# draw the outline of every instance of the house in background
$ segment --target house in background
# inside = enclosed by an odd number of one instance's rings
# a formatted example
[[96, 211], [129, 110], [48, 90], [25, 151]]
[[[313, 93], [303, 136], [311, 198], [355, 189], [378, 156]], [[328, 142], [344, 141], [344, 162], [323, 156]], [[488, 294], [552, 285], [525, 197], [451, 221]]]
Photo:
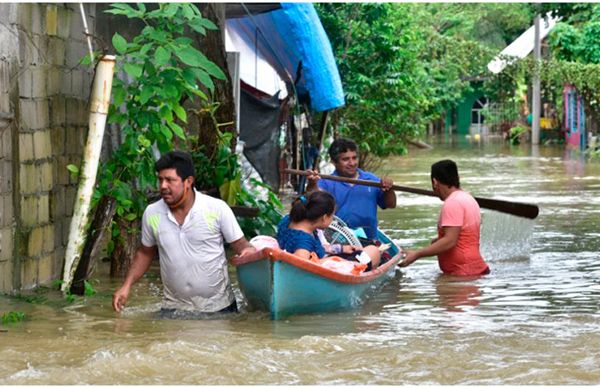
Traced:
[[[483, 89], [483, 82], [486, 78], [473, 78], [470, 90], [464, 93], [461, 101], [452, 109], [446, 113], [445, 122], [445, 130], [447, 134], [454, 133], [461, 135], [478, 135], [500, 134], [506, 131], [514, 124], [510, 110], [511, 108], [495, 102], [487, 97]], [[534, 48], [534, 26], [532, 26], [522, 34], [509, 45], [492, 61], [488, 65], [488, 70], [495, 74], [500, 73], [510, 61], [524, 58], [531, 54]], [[546, 107], [542, 112], [543, 116], [540, 123], [541, 128], [547, 130], [556, 129], [556, 118], [551, 114], [552, 110], [547, 102]], [[540, 41], [544, 40], [557, 23], [558, 19], [547, 16], [540, 28]], [[486, 113], [495, 117], [495, 123], [486, 122]], [[527, 105], [522, 111], [525, 117], [529, 116], [530, 109]], [[532, 99], [527, 96], [524, 96], [525, 104]]]

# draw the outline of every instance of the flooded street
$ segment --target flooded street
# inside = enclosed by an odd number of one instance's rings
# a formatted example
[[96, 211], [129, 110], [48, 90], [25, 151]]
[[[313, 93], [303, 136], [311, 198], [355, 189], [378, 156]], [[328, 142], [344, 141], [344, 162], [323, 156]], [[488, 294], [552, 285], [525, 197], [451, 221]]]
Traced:
[[[539, 204], [541, 214], [532, 222], [484, 210], [482, 251], [493, 273], [475, 280], [441, 276], [435, 258], [424, 259], [401, 271], [358, 310], [334, 314], [295, 316], [283, 321], [271, 321], [266, 313], [247, 312], [239, 288], [234, 287], [243, 312], [232, 318], [197, 321], [155, 319], [153, 313], [160, 308], [161, 285], [156, 269], [134, 286], [126, 311], [119, 315], [111, 310], [111, 296], [120, 281], [108, 279], [108, 263], [100, 263], [95, 276], [97, 294], [68, 305], [60, 300], [56, 291], [41, 293], [35, 304], [16, 298], [0, 297], [0, 312], [23, 311], [28, 317], [22, 324], [0, 326], [0, 384], [468, 384], [600, 384], [600, 192], [600, 162], [593, 163], [558, 146], [542, 146], [533, 153], [530, 146], [512, 147], [502, 143], [468, 144], [437, 144], [434, 150], [413, 150], [409, 156], [388, 159], [380, 169], [400, 185], [430, 189], [429, 166], [435, 161], [449, 157], [458, 163], [462, 188], [477, 196]], [[422, 247], [435, 235], [435, 226], [441, 203], [440, 199], [398, 192], [398, 208], [380, 212], [381, 227], [403, 247]]]

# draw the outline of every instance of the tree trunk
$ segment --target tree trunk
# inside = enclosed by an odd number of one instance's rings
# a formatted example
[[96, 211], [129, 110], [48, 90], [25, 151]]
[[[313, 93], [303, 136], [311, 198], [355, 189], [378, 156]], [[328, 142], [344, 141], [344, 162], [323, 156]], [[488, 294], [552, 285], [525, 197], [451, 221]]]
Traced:
[[[214, 118], [219, 126], [220, 132], [231, 132], [235, 134], [236, 129], [235, 122], [235, 107], [233, 93], [232, 81], [229, 73], [225, 48], [224, 30], [225, 28], [225, 3], [207, 3], [198, 5], [203, 17], [210, 20], [220, 28], [217, 30], [207, 30], [206, 36], [197, 35], [197, 43], [202, 52], [213, 62], [222, 69], [226, 76], [226, 80], [221, 80], [213, 79], [215, 86], [213, 96], [213, 100], [219, 104], [214, 114]], [[208, 156], [214, 153], [216, 131], [215, 124], [212, 117], [208, 114], [198, 115], [199, 134], [198, 143], [206, 147]], [[234, 151], [236, 144], [236, 136], [234, 136], [231, 146]]]
[[72, 294], [83, 295], [85, 290], [84, 283], [94, 271], [97, 257], [102, 244], [105, 240], [107, 231], [109, 234], [108, 238], [111, 238], [110, 233], [110, 226], [116, 207], [116, 203], [114, 199], [104, 196], [100, 201], [96, 207], [94, 216], [79, 263], [74, 276], [70, 291]]
[[112, 255], [111, 260], [110, 277], [124, 277], [131, 266], [134, 254], [139, 244], [141, 220], [127, 221], [121, 218], [116, 221], [121, 231], [120, 236], [115, 239], [115, 248]]

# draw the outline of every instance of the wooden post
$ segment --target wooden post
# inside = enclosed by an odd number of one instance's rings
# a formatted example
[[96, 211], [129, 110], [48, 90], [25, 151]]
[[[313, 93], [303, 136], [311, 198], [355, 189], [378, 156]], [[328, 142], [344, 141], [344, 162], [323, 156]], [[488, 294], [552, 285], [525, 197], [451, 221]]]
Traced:
[[534, 75], [532, 89], [532, 146], [539, 145], [540, 139], [540, 127], [541, 105], [541, 89], [539, 69], [541, 56], [540, 27], [540, 16], [539, 14], [535, 16], [534, 23], [534, 56], [536, 68]]

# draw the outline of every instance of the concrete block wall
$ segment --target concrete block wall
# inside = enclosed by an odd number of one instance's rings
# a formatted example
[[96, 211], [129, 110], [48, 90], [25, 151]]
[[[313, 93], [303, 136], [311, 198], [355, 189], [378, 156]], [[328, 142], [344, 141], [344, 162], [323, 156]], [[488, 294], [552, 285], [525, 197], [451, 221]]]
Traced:
[[[0, 4], [0, 26], [8, 26], [5, 31], [0, 27], [0, 69], [0, 113], [6, 111], [15, 116], [11, 129], [0, 130], [0, 170], [1, 174], [0, 195], [0, 245], [0, 293], [35, 287], [60, 277], [77, 187], [66, 168], [68, 164], [80, 165], [87, 133], [88, 101], [93, 72], [88, 66], [79, 65], [79, 61], [88, 52], [78, 3], [56, 3], [50, 4], [17, 3], [13, 4]], [[93, 33], [95, 26], [95, 4], [84, 4], [89, 29]], [[5, 183], [11, 176], [15, 176], [15, 182]], [[7, 79], [11, 80], [13, 89], [12, 93]]]

